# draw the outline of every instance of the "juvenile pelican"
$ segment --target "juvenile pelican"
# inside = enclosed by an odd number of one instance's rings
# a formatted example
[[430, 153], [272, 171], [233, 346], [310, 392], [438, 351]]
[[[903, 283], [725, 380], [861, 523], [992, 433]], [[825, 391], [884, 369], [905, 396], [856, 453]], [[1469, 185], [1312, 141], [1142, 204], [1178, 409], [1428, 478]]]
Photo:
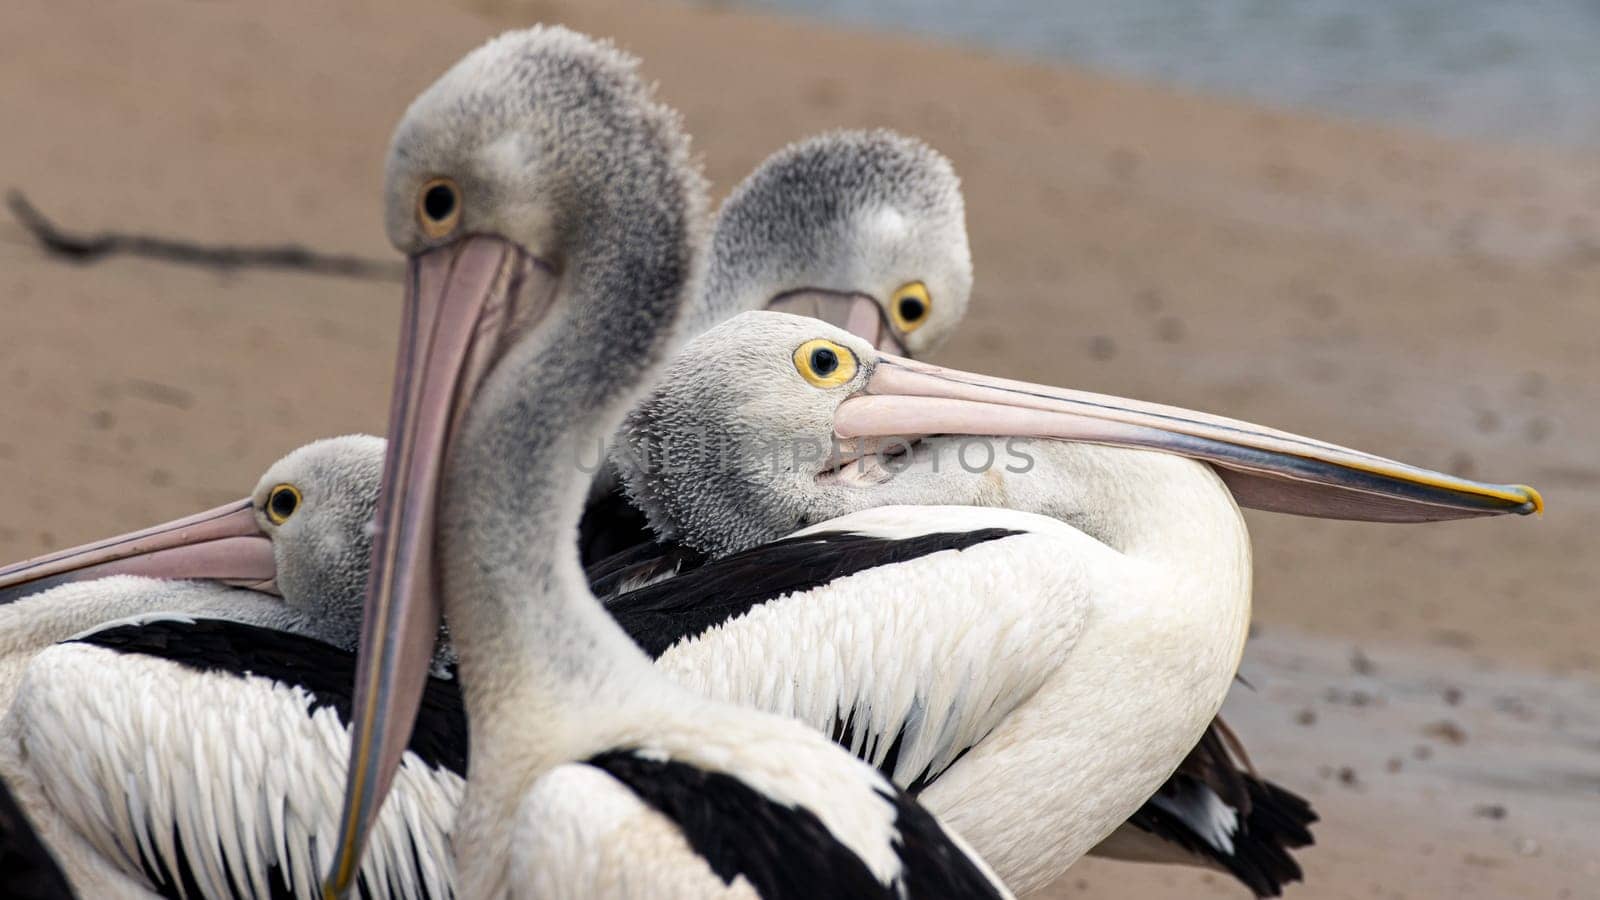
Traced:
[[542, 28], [502, 36], [470, 54], [413, 102], [392, 140], [385, 206], [390, 240], [410, 258], [410, 277], [358, 678], [346, 827], [330, 890], [346, 892], [415, 713], [443, 600], [459, 661], [474, 754], [455, 844], [463, 897], [998, 896], [1004, 889], [928, 814], [871, 768], [797, 722], [702, 699], [662, 678], [589, 593], [572, 536], [587, 492], [575, 455], [610, 433], [665, 351], [692, 290], [704, 189], [674, 114], [653, 100], [627, 56], [562, 29]]
[[[959, 831], [1019, 894], [1044, 886], [1155, 793], [1205, 731], [1236, 671], [1249, 617], [1251, 549], [1235, 502], [1278, 511], [1385, 521], [1418, 521], [1536, 510], [1539, 500], [1529, 488], [1476, 484], [1269, 429], [1167, 407], [976, 376], [889, 357], [855, 336], [817, 321], [758, 311], [742, 315], [694, 340], [673, 360], [657, 391], [637, 407], [623, 430], [634, 446], [617, 456], [632, 496], [679, 549], [656, 560], [597, 574], [609, 588], [637, 585], [681, 567], [685, 574], [616, 596], [607, 607], [677, 678], [715, 696], [791, 715], [837, 736], [886, 770]], [[1240, 827], [1222, 804], [1201, 802], [1188, 830], [1228, 851]], [[963, 434], [1057, 438], [1052, 441], [959, 441]], [[1168, 796], [1145, 813], [1177, 817], [1186, 809]]]
[[[19, 598], [0, 607], [0, 664], [8, 709], [0, 725], [0, 775], [10, 784], [82, 896], [317, 897], [320, 872], [330, 862], [345, 759], [359, 604], [371, 553], [368, 530], [381, 474], [383, 440], [360, 436], [318, 441], [270, 466], [249, 498], [199, 515], [0, 570], [0, 592]], [[453, 877], [447, 843], [465, 772], [465, 721], [453, 682], [430, 680], [428, 723], [412, 737], [397, 787], [404, 800], [387, 808], [361, 877], [371, 897], [448, 897]], [[217, 581], [247, 582], [254, 590], [231, 588]]]

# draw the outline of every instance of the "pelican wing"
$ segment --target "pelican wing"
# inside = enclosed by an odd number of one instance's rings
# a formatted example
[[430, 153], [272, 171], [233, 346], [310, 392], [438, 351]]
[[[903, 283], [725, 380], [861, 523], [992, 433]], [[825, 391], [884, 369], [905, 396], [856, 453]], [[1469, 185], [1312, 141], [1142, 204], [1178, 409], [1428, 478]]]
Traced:
[[[28, 779], [35, 781], [55, 814], [64, 818], [106, 859], [158, 894], [173, 897], [315, 897], [332, 849], [346, 771], [353, 655], [306, 637], [226, 620], [151, 617], [117, 622], [36, 655], [25, 672], [6, 722]], [[455, 683], [433, 680], [419, 725], [363, 866], [363, 878], [372, 897], [449, 897], [453, 875], [447, 839], [464, 782], [465, 721]]]
[[919, 789], [985, 736], [1008, 712], [1025, 702], [1070, 651], [1087, 617], [1088, 592], [1072, 549], [1088, 540], [1055, 520], [1009, 510], [959, 507], [883, 508], [839, 518], [780, 541], [716, 561], [611, 600], [607, 609], [672, 678], [704, 694], [798, 719], [826, 733], [910, 791]]
[[[707, 561], [705, 556], [674, 542], [647, 540], [615, 553], [588, 566], [585, 571], [591, 590], [609, 609], [610, 603], [622, 594], [634, 592], [700, 567]], [[648, 605], [639, 601], [649, 594], [638, 594], [629, 603], [643, 607]]]
[[1120, 858], [1183, 860], [1167, 851], [1177, 847], [1229, 872], [1259, 897], [1279, 896], [1286, 884], [1303, 879], [1303, 871], [1290, 852], [1315, 843], [1309, 827], [1319, 819], [1307, 801], [1290, 791], [1255, 774], [1236, 737], [1219, 716], [1164, 786], [1129, 820], [1128, 826], [1159, 840], [1161, 844], [1131, 843], [1132, 835], [1117, 835], [1106, 854]]

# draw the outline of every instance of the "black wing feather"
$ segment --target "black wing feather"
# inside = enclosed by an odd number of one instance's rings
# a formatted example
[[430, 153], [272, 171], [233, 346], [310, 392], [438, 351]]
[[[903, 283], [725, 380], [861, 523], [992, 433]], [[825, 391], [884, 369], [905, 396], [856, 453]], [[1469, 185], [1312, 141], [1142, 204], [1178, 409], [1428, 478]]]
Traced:
[[0, 895], [13, 900], [72, 900], [74, 893], [54, 857], [38, 836], [34, 828], [4, 781], [0, 779]]
[[960, 532], [941, 532], [896, 539], [852, 532], [826, 532], [780, 540], [700, 565], [673, 578], [618, 595], [605, 604], [608, 611], [644, 651], [654, 659], [679, 642], [737, 617], [759, 604], [792, 593], [813, 589], [871, 568], [905, 562], [937, 552], [963, 549], [1023, 532], [992, 528]]
[[[1229, 750], [1229, 741], [1237, 742], [1219, 718], [1161, 789], [1130, 818], [1130, 824], [1185, 849], [1229, 872], [1259, 897], [1279, 897], [1285, 885], [1303, 879], [1303, 870], [1289, 851], [1312, 845], [1315, 841], [1308, 827], [1319, 819], [1306, 800], [1246, 769]], [[1214, 845], [1179, 816], [1157, 804], [1156, 797], [1176, 807], [1203, 801], [1208, 794], [1237, 811], [1239, 824], [1231, 838], [1232, 850]]]
[[896, 806], [899, 839], [894, 846], [904, 864], [900, 885], [880, 882], [857, 855], [838, 841], [814, 813], [802, 807], [781, 805], [732, 775], [707, 771], [682, 762], [644, 758], [629, 750], [614, 750], [593, 757], [586, 763], [606, 772], [633, 791], [640, 800], [674, 822], [694, 850], [727, 885], [742, 875], [764, 900], [832, 898], [843, 900], [886, 900], [903, 896], [897, 888], [903, 884], [906, 898], [996, 898], [1000, 896], [988, 879], [948, 837], [929, 813], [899, 791], [887, 796]]
[[663, 542], [651, 540], [639, 543], [588, 566], [585, 571], [591, 590], [603, 603], [607, 603], [619, 595], [699, 567], [707, 561], [707, 556], [675, 542]]
[[[112, 626], [78, 638], [77, 642], [165, 659], [202, 673], [226, 673], [240, 678], [251, 675], [302, 688], [313, 697], [312, 709], [332, 708], [346, 727], [350, 726], [356, 655], [310, 637], [223, 619], [203, 618], [191, 620], [163, 619]], [[435, 769], [447, 769], [465, 778], [467, 759], [467, 725], [458, 680], [430, 677], [425, 688], [421, 709], [407, 749]]]
[[650, 543], [653, 538], [646, 515], [629, 501], [618, 482], [588, 504], [580, 521], [578, 542], [581, 562], [587, 567], [641, 543]]

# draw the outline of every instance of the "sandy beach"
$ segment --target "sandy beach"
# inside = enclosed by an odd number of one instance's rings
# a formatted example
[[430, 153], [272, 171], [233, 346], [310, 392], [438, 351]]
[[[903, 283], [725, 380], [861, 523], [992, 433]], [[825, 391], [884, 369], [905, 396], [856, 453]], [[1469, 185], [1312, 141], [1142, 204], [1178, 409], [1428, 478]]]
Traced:
[[[617, 0], [465, 0], [455, 3], [110, 4], [13, 0], [0, 13], [0, 170], [61, 223], [241, 242], [292, 242], [386, 258], [378, 204], [387, 134], [411, 97], [465, 51], [502, 29], [550, 20], [609, 37], [636, 54], [686, 120], [719, 193], [782, 143], [831, 127], [887, 126], [923, 137], [952, 158], [965, 183], [977, 279], [969, 326], [938, 360], [964, 368], [1208, 409], [1481, 479], [1535, 484], [1549, 503], [1545, 517], [1412, 527], [1324, 522], [1254, 513], [1257, 632], [1229, 711], [1262, 772], [1312, 799], [1324, 817], [1292, 898], [1593, 897], [1600, 880], [1600, 628], [1593, 539], [1600, 525], [1600, 156], [1476, 144], [1274, 110], [959, 48], [725, 10]], [[384, 429], [400, 292], [391, 284], [258, 272], [218, 273], [130, 260], [79, 268], [45, 257], [9, 221], [0, 225], [0, 471], [11, 513], [0, 518], [0, 559], [13, 560], [241, 497], [271, 460], [315, 436]], [[1049, 897], [1244, 897], [1216, 874], [1085, 861]]]

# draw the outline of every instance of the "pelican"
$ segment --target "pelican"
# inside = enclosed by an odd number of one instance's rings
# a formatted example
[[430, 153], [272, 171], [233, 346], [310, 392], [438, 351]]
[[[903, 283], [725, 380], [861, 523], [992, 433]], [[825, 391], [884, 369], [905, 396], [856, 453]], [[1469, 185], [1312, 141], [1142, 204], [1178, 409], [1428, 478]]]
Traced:
[[589, 593], [573, 539], [589, 484], [572, 462], [611, 432], [669, 347], [682, 310], [694, 296], [705, 191], [674, 113], [654, 101], [625, 54], [558, 27], [504, 34], [468, 55], [412, 103], [391, 141], [385, 203], [389, 238], [410, 259], [407, 299], [356, 685], [350, 778], [340, 851], [326, 890], [345, 893], [413, 722], [442, 606], [448, 616], [467, 709], [473, 758], [455, 837], [460, 894], [465, 897], [1004, 896], [1006, 891], [952, 834], [875, 770], [797, 722], [700, 698], [662, 677]]
[[[888, 130], [831, 132], [795, 143], [773, 154], [731, 192], [715, 219], [702, 315], [688, 331], [695, 335], [739, 312], [758, 308], [810, 316], [847, 329], [878, 349], [917, 359], [937, 349], [957, 330], [967, 311], [973, 278], [961, 184], [950, 161], [923, 142]], [[1210, 864], [1229, 872], [1258, 895], [1273, 896], [1302, 873], [1289, 851], [1312, 842], [1307, 826], [1317, 818], [1303, 799], [1250, 773], [1239, 743], [1219, 720], [1159, 792], [1095, 852], [1126, 859]], [[652, 537], [643, 514], [616, 489], [586, 513], [580, 537], [585, 563], [609, 587], [620, 580], [604, 576], [633, 555], [615, 556]], [[749, 423], [769, 437], [788, 433], [793, 423], [776, 416], [745, 423], [731, 409], [719, 407], [699, 419], [701, 435], [748, 434], [738, 427]], [[837, 505], [819, 501], [805, 521], [813, 522], [892, 500], [863, 486]], [[768, 529], [758, 538], [699, 548], [720, 556], [781, 536], [782, 530]], [[731, 342], [691, 350], [692, 357], [721, 363], [735, 352]], [[746, 499], [742, 490], [716, 513], [738, 522]], [[898, 502], [938, 502], [942, 494], [930, 483]], [[675, 514], [692, 517], [698, 501], [677, 495], [655, 501], [688, 503]], [[663, 390], [689, 392], [698, 379], [672, 378]], [[729, 367], [709, 387], [749, 375]], [[628, 442], [627, 427], [617, 437]]]
[[[687, 345], [622, 430], [634, 444], [617, 458], [631, 494], [677, 550], [597, 577], [618, 590], [607, 608], [675, 677], [709, 695], [790, 715], [836, 736], [892, 775], [963, 836], [1020, 895], [1044, 886], [1151, 797], [1203, 736], [1236, 673], [1250, 611], [1250, 546], [1238, 504], [1297, 514], [1381, 521], [1423, 521], [1538, 510], [1542, 502], [1532, 489], [1466, 481], [1259, 426], [1169, 407], [956, 372], [892, 356], [825, 322], [755, 311], [718, 326]], [[1188, 830], [1224, 848], [1239, 826], [1219, 804], [1199, 804]], [[1012, 440], [982, 440], [976, 466], [962, 459], [965, 434]], [[1158, 797], [1153, 812], [1179, 817], [1184, 807]]]
[[[371, 542], [368, 531], [381, 475], [383, 439], [353, 435], [307, 444], [270, 466], [249, 498], [160, 526], [0, 569], [0, 670], [7, 708], [0, 726], [0, 772], [83, 897], [317, 897], [321, 869], [329, 864], [345, 768], [354, 651]], [[361, 876], [370, 897], [446, 897], [454, 880], [447, 842], [465, 777], [464, 711], [441, 658], [428, 688], [430, 719], [410, 742], [396, 789], [403, 799], [387, 808]]]
[[[141, 530], [0, 567], [0, 691], [14, 688], [14, 675], [37, 651], [107, 622], [156, 611], [207, 616], [228, 616], [266, 628], [297, 633], [352, 651], [361, 630], [358, 597], [364, 589], [370, 543], [365, 531], [376, 501], [384, 444], [382, 437], [353, 435], [316, 441], [295, 450], [268, 467], [249, 496], [218, 507]], [[155, 579], [211, 581], [204, 590], [173, 584], [170, 599], [152, 601], [146, 584], [128, 578], [109, 580], [107, 576], [142, 576]], [[214, 591], [216, 586], [235, 586], [246, 590]], [[85, 586], [102, 579], [96, 591]], [[70, 584], [69, 592], [51, 591]]]

